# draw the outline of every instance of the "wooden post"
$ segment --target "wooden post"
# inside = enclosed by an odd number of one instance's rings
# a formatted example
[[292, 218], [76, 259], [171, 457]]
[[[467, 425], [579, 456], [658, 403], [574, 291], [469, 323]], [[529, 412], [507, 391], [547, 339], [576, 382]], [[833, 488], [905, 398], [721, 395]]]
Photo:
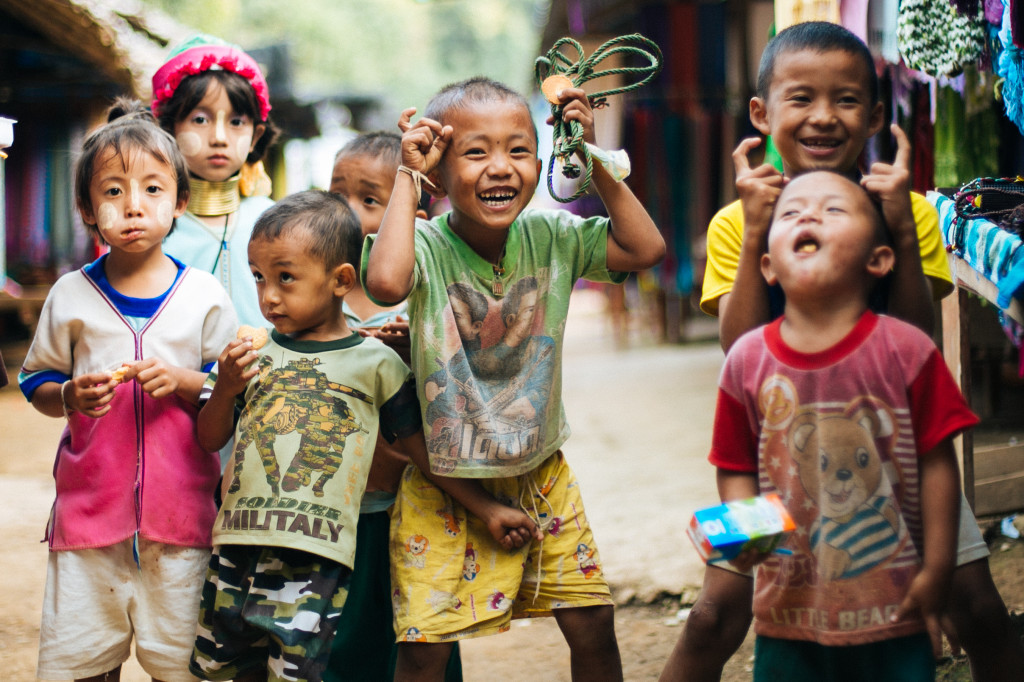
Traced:
[[[969, 317], [968, 307], [968, 293], [960, 284], [956, 275], [957, 269], [954, 262], [951, 267], [956, 288], [954, 293], [944, 298], [941, 303], [943, 356], [949, 369], [958, 384], [965, 399], [970, 403], [971, 381]], [[954, 446], [961, 466], [962, 482], [965, 496], [973, 511], [975, 504], [975, 496], [973, 435], [970, 430], [954, 439]]]

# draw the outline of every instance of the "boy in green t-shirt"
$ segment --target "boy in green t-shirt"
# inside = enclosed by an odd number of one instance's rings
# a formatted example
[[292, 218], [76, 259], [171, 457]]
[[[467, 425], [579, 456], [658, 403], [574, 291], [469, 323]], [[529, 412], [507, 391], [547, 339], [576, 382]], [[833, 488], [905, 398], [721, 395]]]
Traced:
[[[771, 136], [783, 161], [783, 174], [767, 164], [751, 169], [746, 157], [760, 142], [756, 139], [743, 140], [734, 152], [740, 200], [720, 210], [708, 230], [708, 261], [701, 304], [704, 311], [719, 316], [722, 348], [728, 350], [742, 334], [782, 314], [782, 293], [765, 282], [760, 270], [775, 202], [788, 178], [809, 170], [834, 170], [859, 181], [879, 201], [893, 237], [897, 266], [879, 288], [884, 297], [872, 305], [931, 334], [934, 326], [934, 301], [951, 291], [949, 271], [935, 211], [920, 194], [909, 193], [909, 141], [896, 125], [890, 127], [899, 147], [893, 164], [877, 163], [861, 178], [857, 164], [867, 140], [883, 128], [884, 116], [873, 59], [863, 42], [843, 27], [825, 22], [808, 22], [789, 27], [772, 39], [761, 56], [756, 95], [750, 102], [750, 119], [760, 133]], [[967, 650], [975, 680], [1003, 680], [1010, 671], [1024, 670], [1024, 654], [1005, 607], [993, 583], [987, 562], [988, 550], [962, 495], [957, 564], [944, 624], [948, 634]], [[662, 682], [720, 679], [725, 662], [741, 645], [751, 622], [752, 578], [717, 565], [706, 567], [703, 589], [661, 677]]]
[[[512, 617], [554, 615], [570, 647], [574, 679], [622, 680], [621, 663], [615, 638], [613, 606], [575, 479], [559, 449], [569, 435], [561, 400], [560, 352], [570, 293], [577, 278], [620, 282], [626, 272], [652, 266], [662, 259], [666, 247], [655, 225], [629, 188], [595, 164], [592, 181], [611, 218], [582, 219], [564, 211], [526, 209], [538, 183], [537, 134], [525, 98], [501, 84], [480, 77], [446, 87], [429, 102], [425, 117], [411, 125], [412, 109], [402, 113], [403, 162], [381, 229], [364, 259], [363, 277], [369, 295], [383, 304], [408, 298], [414, 372], [426, 425], [428, 455], [406, 470], [392, 517], [392, 565], [399, 658], [395, 679], [439, 679], [453, 640], [505, 631]], [[580, 123], [585, 141], [595, 142], [593, 114], [583, 90], [569, 87], [560, 93], [564, 119]], [[429, 222], [414, 220], [420, 182], [451, 201], [452, 211]], [[473, 314], [469, 311], [472, 289], [487, 305]]]

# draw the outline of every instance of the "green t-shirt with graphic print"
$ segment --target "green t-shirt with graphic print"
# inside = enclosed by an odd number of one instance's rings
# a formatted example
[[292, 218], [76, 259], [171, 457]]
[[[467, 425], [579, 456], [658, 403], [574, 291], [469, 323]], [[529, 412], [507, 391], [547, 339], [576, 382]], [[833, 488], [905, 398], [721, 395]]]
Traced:
[[[602, 282], [622, 282], [627, 274], [608, 272], [606, 262], [609, 219], [600, 217], [584, 219], [562, 210], [526, 209], [511, 226], [500, 265], [496, 266], [482, 258], [448, 227], [448, 213], [429, 221], [417, 220], [415, 234], [416, 260], [412, 290], [408, 298], [412, 361], [432, 472], [455, 477], [492, 478], [515, 476], [532, 470], [564, 443], [569, 434], [561, 398], [561, 353], [570, 295], [579, 277]], [[362, 274], [365, 283], [366, 262], [375, 236], [369, 235], [364, 248]]]

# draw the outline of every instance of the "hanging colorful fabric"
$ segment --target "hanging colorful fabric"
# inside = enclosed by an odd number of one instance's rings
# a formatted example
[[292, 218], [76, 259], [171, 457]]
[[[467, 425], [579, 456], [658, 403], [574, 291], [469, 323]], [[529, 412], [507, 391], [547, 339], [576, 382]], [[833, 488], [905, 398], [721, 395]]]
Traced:
[[1000, 43], [1002, 48], [994, 64], [997, 74], [1004, 80], [1000, 91], [1007, 117], [1016, 124], [1019, 129], [1024, 132], [1024, 67], [1024, 52], [1014, 44], [1012, 33], [1012, 17], [1010, 5], [1008, 0], [1004, 0], [1003, 4], [1004, 8], [1001, 27], [998, 34]]
[[965, 16], [958, 13], [948, 0], [903, 0], [900, 5], [897, 34], [900, 50], [907, 65], [934, 77], [958, 75], [966, 64], [976, 61], [984, 54], [986, 34], [981, 6], [976, 6], [974, 15]]

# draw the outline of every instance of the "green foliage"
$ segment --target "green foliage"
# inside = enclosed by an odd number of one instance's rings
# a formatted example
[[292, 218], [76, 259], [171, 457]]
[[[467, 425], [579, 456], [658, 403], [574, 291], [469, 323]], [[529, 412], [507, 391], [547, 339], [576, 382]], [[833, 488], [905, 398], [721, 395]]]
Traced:
[[533, 24], [549, 0], [289, 0], [146, 0], [180, 22], [248, 48], [287, 42], [294, 65], [294, 93], [311, 98], [341, 93], [357, 93], [382, 97], [396, 121], [399, 110], [412, 105], [422, 110], [430, 95], [447, 83], [475, 75], [491, 76], [525, 92], [530, 88], [533, 61], [539, 53], [540, 27]]

